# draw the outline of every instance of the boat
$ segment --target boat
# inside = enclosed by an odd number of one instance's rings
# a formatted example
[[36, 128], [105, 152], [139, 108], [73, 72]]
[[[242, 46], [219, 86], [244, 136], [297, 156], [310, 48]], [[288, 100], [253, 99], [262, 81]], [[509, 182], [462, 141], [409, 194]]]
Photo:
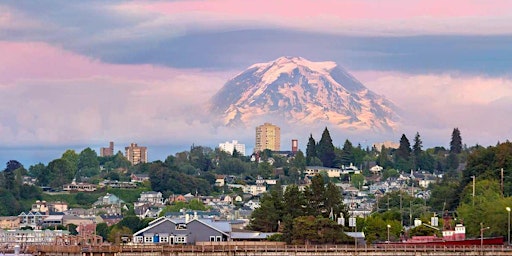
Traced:
[[[376, 243], [377, 247], [385, 247], [414, 246], [473, 246], [496, 245], [504, 245], [504, 237], [483, 237], [483, 231], [489, 228], [481, 227], [480, 238], [466, 238], [466, 230], [462, 220], [460, 224], [456, 224], [453, 228], [451, 224], [452, 222], [451, 215], [445, 213], [443, 216], [444, 222], [442, 233], [442, 237], [434, 235], [428, 236], [413, 236], [407, 239], [397, 242], [391, 242], [389, 241]], [[436, 228], [431, 226], [429, 227]]]

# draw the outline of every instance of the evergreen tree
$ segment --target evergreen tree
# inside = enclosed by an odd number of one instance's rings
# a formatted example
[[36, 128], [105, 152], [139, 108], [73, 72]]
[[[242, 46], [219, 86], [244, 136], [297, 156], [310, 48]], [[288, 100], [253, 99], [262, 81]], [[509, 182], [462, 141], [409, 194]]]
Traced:
[[265, 193], [262, 197], [260, 201], [260, 207], [254, 210], [251, 216], [251, 220], [248, 227], [252, 230], [264, 232], [274, 232], [278, 231], [280, 221], [282, 220], [283, 214], [283, 199], [282, 190], [278, 189], [272, 189], [269, 193]]
[[289, 214], [292, 219], [304, 215], [304, 206], [306, 205], [306, 201], [304, 197], [304, 195], [299, 189], [297, 185], [291, 185], [287, 186], [283, 195], [284, 203], [283, 205], [285, 213]]
[[460, 154], [462, 151], [462, 141], [460, 132], [458, 128], [455, 128], [452, 133], [452, 135], [450, 145], [450, 151], [451, 153]]
[[334, 183], [330, 182], [326, 185], [325, 194], [325, 207], [327, 211], [327, 214], [324, 213], [323, 216], [335, 220], [341, 214], [345, 217], [343, 218], [348, 218], [348, 211], [343, 203], [343, 198], [340, 190]]
[[309, 138], [306, 150], [306, 165], [311, 165], [311, 160], [317, 156], [316, 142], [312, 135], [311, 133]]
[[417, 132], [414, 139], [414, 144], [412, 148], [413, 158], [414, 163], [414, 167], [415, 169], [419, 169], [421, 154], [422, 156], [422, 141], [420, 137], [419, 132]]
[[341, 154], [341, 156], [340, 163], [345, 166], [349, 166], [352, 163], [354, 163], [354, 153], [353, 155], [354, 149], [352, 143], [347, 139], [344, 144]]
[[317, 146], [317, 151], [319, 159], [322, 161], [324, 167], [334, 167], [335, 154], [334, 150], [334, 146], [329, 132], [327, 128], [328, 127], [326, 127], [323, 132], [320, 140]]
[[385, 169], [394, 167], [389, 157], [389, 149], [387, 149], [383, 144], [380, 151], [380, 152], [378, 155], [376, 162], [377, 164]]
[[316, 216], [325, 214], [328, 211], [325, 207], [325, 184], [322, 175], [317, 174], [313, 177], [311, 181], [311, 185], [306, 188], [304, 192], [307, 204], [306, 205], [306, 215]]
[[405, 134], [402, 134], [399, 147], [395, 152], [395, 167], [401, 170], [407, 170], [411, 169], [410, 157], [411, 155], [411, 148], [410, 143]]

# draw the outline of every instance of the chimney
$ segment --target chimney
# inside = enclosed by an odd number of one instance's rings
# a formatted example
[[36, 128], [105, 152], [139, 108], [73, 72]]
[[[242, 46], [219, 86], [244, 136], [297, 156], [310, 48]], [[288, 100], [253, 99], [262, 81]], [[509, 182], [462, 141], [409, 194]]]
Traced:
[[292, 139], [292, 152], [295, 153], [298, 151], [298, 140], [296, 139]]

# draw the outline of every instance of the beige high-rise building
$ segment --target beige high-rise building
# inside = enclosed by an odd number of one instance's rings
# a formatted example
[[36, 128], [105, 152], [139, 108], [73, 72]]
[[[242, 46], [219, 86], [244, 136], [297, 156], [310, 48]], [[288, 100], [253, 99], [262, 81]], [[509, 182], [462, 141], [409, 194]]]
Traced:
[[129, 147], [125, 147], [125, 155], [128, 160], [133, 164], [131, 165], [135, 165], [139, 163], [147, 163], [147, 147], [140, 147], [135, 143], [131, 143]]
[[268, 149], [274, 151], [280, 151], [280, 128], [277, 126], [270, 123], [266, 123], [257, 127], [256, 128], [256, 142], [254, 150], [256, 152], [262, 151]]

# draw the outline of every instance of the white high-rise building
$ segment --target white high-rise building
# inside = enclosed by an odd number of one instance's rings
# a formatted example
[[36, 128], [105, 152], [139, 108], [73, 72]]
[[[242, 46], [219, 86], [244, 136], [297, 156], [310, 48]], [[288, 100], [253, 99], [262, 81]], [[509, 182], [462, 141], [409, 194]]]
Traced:
[[231, 141], [233, 142], [229, 142], [221, 143], [219, 144], [219, 148], [224, 151], [230, 154], [233, 154], [234, 149], [241, 155], [245, 156], [245, 144], [241, 144], [236, 140]]

